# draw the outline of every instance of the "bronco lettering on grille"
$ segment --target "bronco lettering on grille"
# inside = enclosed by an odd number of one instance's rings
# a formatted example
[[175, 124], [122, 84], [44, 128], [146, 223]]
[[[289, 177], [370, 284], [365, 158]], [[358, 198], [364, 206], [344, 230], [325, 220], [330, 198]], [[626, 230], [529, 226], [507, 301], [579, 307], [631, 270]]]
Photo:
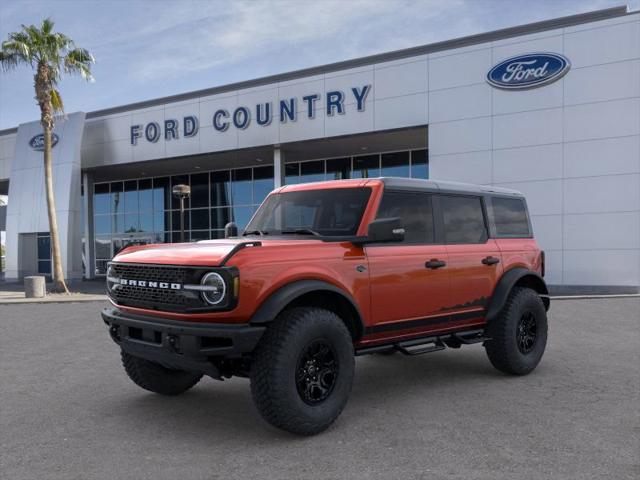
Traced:
[[182, 289], [182, 284], [177, 283], [157, 282], [154, 281], [136, 280], [120, 278], [118, 282], [122, 285], [135, 286], [139, 287], [178, 290]]

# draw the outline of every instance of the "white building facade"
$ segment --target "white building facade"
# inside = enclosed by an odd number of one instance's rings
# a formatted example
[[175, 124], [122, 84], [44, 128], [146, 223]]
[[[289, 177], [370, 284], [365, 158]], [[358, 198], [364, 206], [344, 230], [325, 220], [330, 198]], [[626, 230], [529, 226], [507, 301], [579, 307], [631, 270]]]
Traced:
[[[176, 241], [179, 232], [176, 200], [171, 198], [170, 188], [177, 183], [191, 184], [186, 220], [187, 240], [219, 237], [227, 220], [244, 225], [269, 190], [282, 184], [338, 178], [409, 176], [495, 185], [517, 189], [526, 195], [536, 236], [547, 257], [547, 281], [558, 291], [637, 292], [640, 285], [640, 14], [621, 7], [552, 20], [201, 91], [94, 112], [72, 114], [57, 123], [54, 157], [55, 190], [66, 272], [72, 279], [103, 274], [106, 261], [123, 246], [133, 243]], [[0, 194], [6, 194], [7, 280], [49, 269], [48, 238], [37, 121], [0, 132]]]

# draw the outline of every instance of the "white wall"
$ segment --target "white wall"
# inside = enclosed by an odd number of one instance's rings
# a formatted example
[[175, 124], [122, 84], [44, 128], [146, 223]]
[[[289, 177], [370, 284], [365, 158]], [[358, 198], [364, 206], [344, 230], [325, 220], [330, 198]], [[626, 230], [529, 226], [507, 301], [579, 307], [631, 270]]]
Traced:
[[[640, 14], [628, 16], [429, 55], [429, 124], [430, 170], [433, 177], [499, 185], [520, 190], [527, 195], [536, 237], [547, 253], [549, 282], [553, 284], [610, 286], [640, 286]], [[490, 68], [504, 59], [519, 54], [547, 51], [564, 54], [573, 64], [565, 78], [540, 88], [522, 91], [495, 90], [484, 81]]]
[[14, 155], [15, 153], [16, 133], [5, 135], [0, 137], [0, 181], [7, 180], [9, 179]]

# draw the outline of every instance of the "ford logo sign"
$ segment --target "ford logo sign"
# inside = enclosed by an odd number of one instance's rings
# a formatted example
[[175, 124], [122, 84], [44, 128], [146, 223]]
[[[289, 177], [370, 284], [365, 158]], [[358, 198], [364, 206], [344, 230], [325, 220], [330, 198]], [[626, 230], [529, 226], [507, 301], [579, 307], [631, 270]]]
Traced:
[[487, 74], [487, 82], [494, 87], [509, 90], [526, 89], [539, 87], [550, 83], [560, 78], [566, 74], [570, 68], [571, 64], [567, 58], [559, 54], [551, 53], [533, 53], [531, 54], [521, 55], [507, 59], [493, 67]]
[[[45, 145], [44, 134], [38, 134], [31, 138], [29, 144], [34, 150], [39, 151], [44, 151]], [[54, 133], [52, 133], [52, 138], [51, 144], [52, 148], [58, 143], [59, 137]]]

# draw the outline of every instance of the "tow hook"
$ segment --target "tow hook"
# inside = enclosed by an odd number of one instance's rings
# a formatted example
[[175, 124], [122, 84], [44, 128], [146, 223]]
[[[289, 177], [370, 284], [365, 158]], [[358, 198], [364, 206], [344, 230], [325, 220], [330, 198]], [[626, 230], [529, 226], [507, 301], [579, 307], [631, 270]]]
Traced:
[[179, 344], [178, 337], [174, 335], [167, 335], [167, 343], [170, 350], [175, 353], [179, 353]]
[[120, 333], [120, 329], [118, 325], [111, 325], [109, 329], [109, 331], [110, 335], [115, 342], [120, 342], [121, 338]]

